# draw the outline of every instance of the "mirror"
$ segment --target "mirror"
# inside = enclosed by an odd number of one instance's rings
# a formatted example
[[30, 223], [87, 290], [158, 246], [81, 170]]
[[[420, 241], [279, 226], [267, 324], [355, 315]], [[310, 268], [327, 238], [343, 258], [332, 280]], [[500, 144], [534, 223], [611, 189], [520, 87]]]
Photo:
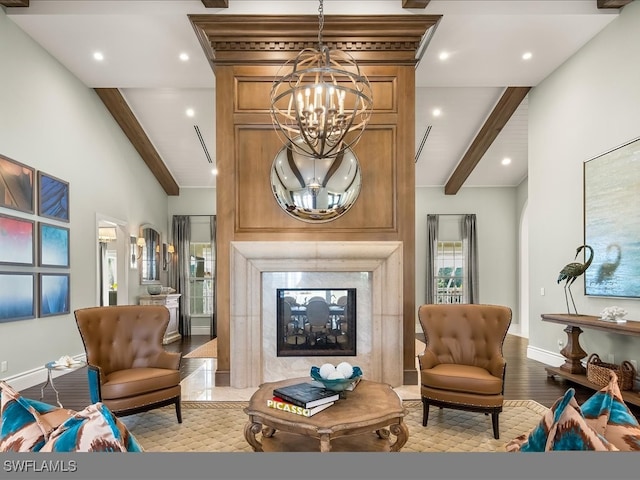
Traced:
[[[152, 225], [143, 225], [140, 230], [139, 247], [141, 280], [141, 284], [157, 283], [160, 279], [160, 251], [161, 247], [160, 234]], [[140, 238], [145, 241], [140, 243]]]
[[361, 174], [358, 160], [354, 152], [349, 148], [334, 158], [323, 158], [317, 159], [299, 154], [284, 146], [276, 155], [273, 162], [270, 179], [273, 193], [277, 202], [286, 213], [299, 220], [314, 223], [328, 222], [341, 217], [355, 202], [361, 189]]

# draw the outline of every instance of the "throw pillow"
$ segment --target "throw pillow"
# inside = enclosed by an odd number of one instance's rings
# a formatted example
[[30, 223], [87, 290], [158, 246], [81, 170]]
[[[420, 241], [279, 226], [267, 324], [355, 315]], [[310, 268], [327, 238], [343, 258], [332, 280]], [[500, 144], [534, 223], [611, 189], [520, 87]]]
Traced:
[[507, 451], [536, 452], [577, 450], [602, 451], [617, 451], [617, 448], [589, 426], [583, 416], [581, 410], [574, 397], [575, 390], [571, 387], [543, 416], [539, 424], [530, 431], [528, 435], [522, 435], [508, 443], [505, 447]]
[[604, 387], [584, 402], [581, 408], [587, 423], [597, 432], [601, 434], [621, 451], [640, 451], [640, 424], [624, 402], [618, 383], [617, 373], [610, 371], [610, 383]]
[[38, 452], [48, 439], [52, 431], [75, 412], [38, 401], [24, 398], [8, 384], [0, 380], [0, 388], [2, 392], [0, 404], [0, 452]]
[[128, 430], [126, 426], [103, 404], [99, 402], [87, 407], [69, 418], [51, 433], [50, 437], [41, 449], [40, 452], [143, 452], [142, 448], [135, 438]]

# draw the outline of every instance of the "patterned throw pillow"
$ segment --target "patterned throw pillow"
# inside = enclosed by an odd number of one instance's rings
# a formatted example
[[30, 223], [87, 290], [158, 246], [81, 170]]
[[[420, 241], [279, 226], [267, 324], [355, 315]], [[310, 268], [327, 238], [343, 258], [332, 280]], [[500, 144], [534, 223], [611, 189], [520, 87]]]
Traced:
[[527, 434], [520, 436], [508, 443], [505, 447], [507, 451], [535, 452], [576, 450], [585, 451], [617, 451], [618, 449], [588, 425], [574, 396], [575, 390], [571, 387], [544, 415], [538, 425]]
[[48, 439], [52, 431], [74, 413], [73, 411], [57, 407], [38, 401], [24, 398], [4, 381], [0, 381], [0, 388], [2, 392], [0, 404], [0, 452], [38, 452]]
[[587, 423], [597, 432], [601, 434], [621, 451], [640, 451], [640, 424], [624, 402], [618, 383], [617, 373], [610, 371], [610, 383], [604, 387], [584, 402], [581, 408]]
[[106, 406], [99, 402], [89, 406], [69, 418], [51, 433], [50, 437], [41, 449], [40, 452], [140, 452], [144, 450], [126, 427]]

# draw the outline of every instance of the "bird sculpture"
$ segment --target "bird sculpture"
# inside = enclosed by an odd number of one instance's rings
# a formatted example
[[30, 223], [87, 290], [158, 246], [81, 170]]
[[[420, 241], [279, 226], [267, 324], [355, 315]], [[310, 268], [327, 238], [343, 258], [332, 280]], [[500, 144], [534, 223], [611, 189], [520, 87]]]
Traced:
[[576, 250], [576, 258], [583, 249], [589, 249], [589, 257], [585, 263], [573, 262], [568, 264], [562, 268], [558, 277], [557, 282], [559, 285], [561, 281], [565, 280], [564, 290], [568, 313], [571, 314], [567, 295], [568, 292], [572, 302], [575, 314], [578, 315], [577, 311], [570, 287], [575, 281], [575, 280], [585, 272], [592, 262], [594, 255], [592, 247], [588, 245], [581, 245]]

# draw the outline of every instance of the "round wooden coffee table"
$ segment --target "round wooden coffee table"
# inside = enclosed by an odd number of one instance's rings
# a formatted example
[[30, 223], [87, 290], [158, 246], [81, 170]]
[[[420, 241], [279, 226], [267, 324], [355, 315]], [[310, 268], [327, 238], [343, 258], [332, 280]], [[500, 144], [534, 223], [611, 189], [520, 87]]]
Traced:
[[[341, 398], [332, 406], [310, 417], [303, 416], [267, 407], [267, 400], [273, 399], [273, 388], [303, 382], [311, 382], [310, 378], [304, 377], [262, 384], [253, 395], [244, 411], [249, 417], [244, 432], [245, 438], [255, 451], [318, 451], [318, 444], [320, 452], [339, 451], [399, 451], [407, 441], [409, 433], [403, 419], [406, 413], [400, 398], [390, 385], [366, 380], [361, 380], [354, 390], [345, 392], [345, 398]], [[261, 440], [256, 436], [261, 433]]]

